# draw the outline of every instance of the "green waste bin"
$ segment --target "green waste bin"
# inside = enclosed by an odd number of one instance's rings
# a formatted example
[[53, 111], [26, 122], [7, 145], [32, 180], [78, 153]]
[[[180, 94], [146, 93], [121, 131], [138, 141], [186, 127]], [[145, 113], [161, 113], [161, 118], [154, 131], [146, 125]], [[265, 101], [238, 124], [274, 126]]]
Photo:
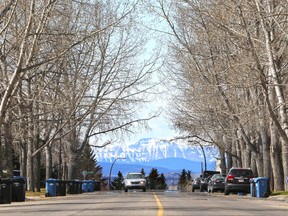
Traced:
[[18, 176], [14, 176], [12, 179], [12, 202], [23, 202], [25, 201], [26, 187], [26, 179], [25, 181], [24, 177]]
[[0, 204], [10, 204], [12, 200], [12, 180], [9, 178], [0, 178]]

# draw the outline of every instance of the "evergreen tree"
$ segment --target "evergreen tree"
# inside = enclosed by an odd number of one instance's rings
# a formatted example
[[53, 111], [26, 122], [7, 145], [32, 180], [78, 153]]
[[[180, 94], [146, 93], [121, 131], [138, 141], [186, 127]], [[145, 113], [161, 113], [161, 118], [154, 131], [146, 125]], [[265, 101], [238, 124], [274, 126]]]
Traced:
[[187, 180], [190, 181], [192, 180], [191, 171], [189, 171], [191, 170], [187, 171]]
[[118, 175], [112, 182], [112, 185], [113, 189], [118, 190], [122, 190], [124, 185], [123, 180], [124, 182], [124, 178], [123, 175], [119, 170]]
[[145, 173], [144, 169], [142, 168], [140, 172], [145, 176], [146, 176]]
[[156, 189], [156, 187], [157, 181], [159, 176], [158, 171], [156, 168], [152, 168], [150, 174], [149, 172], [149, 177], [148, 175], [150, 189]]
[[164, 174], [163, 173], [159, 176], [158, 181], [158, 189], [163, 189], [164, 191], [167, 187], [166, 180]]
[[156, 168], [152, 168], [152, 169], [148, 177], [148, 182], [149, 180], [148, 187], [151, 189], [166, 189], [167, 187], [166, 181], [165, 177], [163, 173], [160, 176], [157, 169]]
[[185, 187], [187, 183], [187, 173], [185, 169], [183, 169], [180, 176], [179, 181], [179, 183], [178, 183], [180, 187], [180, 188], [182, 191]]
[[[77, 178], [80, 179], [89, 179], [102, 180], [102, 168], [98, 163], [95, 157], [95, 155], [92, 149], [89, 144], [88, 142], [84, 147], [83, 151], [81, 155], [78, 159], [79, 163], [78, 163], [76, 168], [77, 172]], [[82, 174], [85, 174], [86, 171], [86, 176]]]

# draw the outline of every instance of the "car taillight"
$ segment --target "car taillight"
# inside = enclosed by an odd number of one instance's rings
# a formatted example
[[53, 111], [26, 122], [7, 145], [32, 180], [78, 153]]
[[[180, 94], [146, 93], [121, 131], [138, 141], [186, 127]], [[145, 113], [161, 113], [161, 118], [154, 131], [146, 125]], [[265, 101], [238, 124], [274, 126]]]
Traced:
[[227, 177], [227, 181], [233, 181], [234, 180], [234, 176], [232, 175], [228, 175]]

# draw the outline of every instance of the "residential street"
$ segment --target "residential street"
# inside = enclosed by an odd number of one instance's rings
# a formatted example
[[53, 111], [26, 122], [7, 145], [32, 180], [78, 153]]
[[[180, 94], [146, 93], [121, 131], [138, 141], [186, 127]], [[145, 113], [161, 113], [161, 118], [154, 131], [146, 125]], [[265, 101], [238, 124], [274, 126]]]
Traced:
[[233, 195], [225, 196], [221, 193], [215, 193], [211, 194], [196, 192], [195, 193], [189, 192], [169, 191], [151, 192], [129, 191], [127, 194], [121, 191], [111, 192], [96, 192], [73, 195], [69, 195], [61, 197], [49, 197], [34, 198], [34, 200], [28, 200], [25, 202], [13, 202], [10, 204], [0, 205], [0, 215], [11, 216], [39, 216], [37, 215], [46, 216], [87, 216], [91, 215], [108, 216], [114, 216], [118, 215], [133, 216], [137, 215], [150, 216], [154, 215], [159, 216], [163, 215], [167, 216], [202, 215], [200, 216], [221, 215], [241, 215], [282, 216], [287, 215], [288, 207], [288, 203], [287, 199], [275, 198], [252, 198], [248, 196], [243, 196]]

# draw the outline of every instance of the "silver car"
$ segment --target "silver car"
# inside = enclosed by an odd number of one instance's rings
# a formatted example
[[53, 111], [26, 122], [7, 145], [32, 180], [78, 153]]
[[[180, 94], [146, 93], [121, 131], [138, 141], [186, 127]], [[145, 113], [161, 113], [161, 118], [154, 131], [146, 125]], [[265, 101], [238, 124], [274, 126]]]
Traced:
[[142, 189], [144, 193], [145, 191], [146, 193], [146, 181], [145, 177], [142, 173], [134, 172], [129, 172], [124, 180], [124, 188], [125, 192], [128, 192], [129, 189]]

